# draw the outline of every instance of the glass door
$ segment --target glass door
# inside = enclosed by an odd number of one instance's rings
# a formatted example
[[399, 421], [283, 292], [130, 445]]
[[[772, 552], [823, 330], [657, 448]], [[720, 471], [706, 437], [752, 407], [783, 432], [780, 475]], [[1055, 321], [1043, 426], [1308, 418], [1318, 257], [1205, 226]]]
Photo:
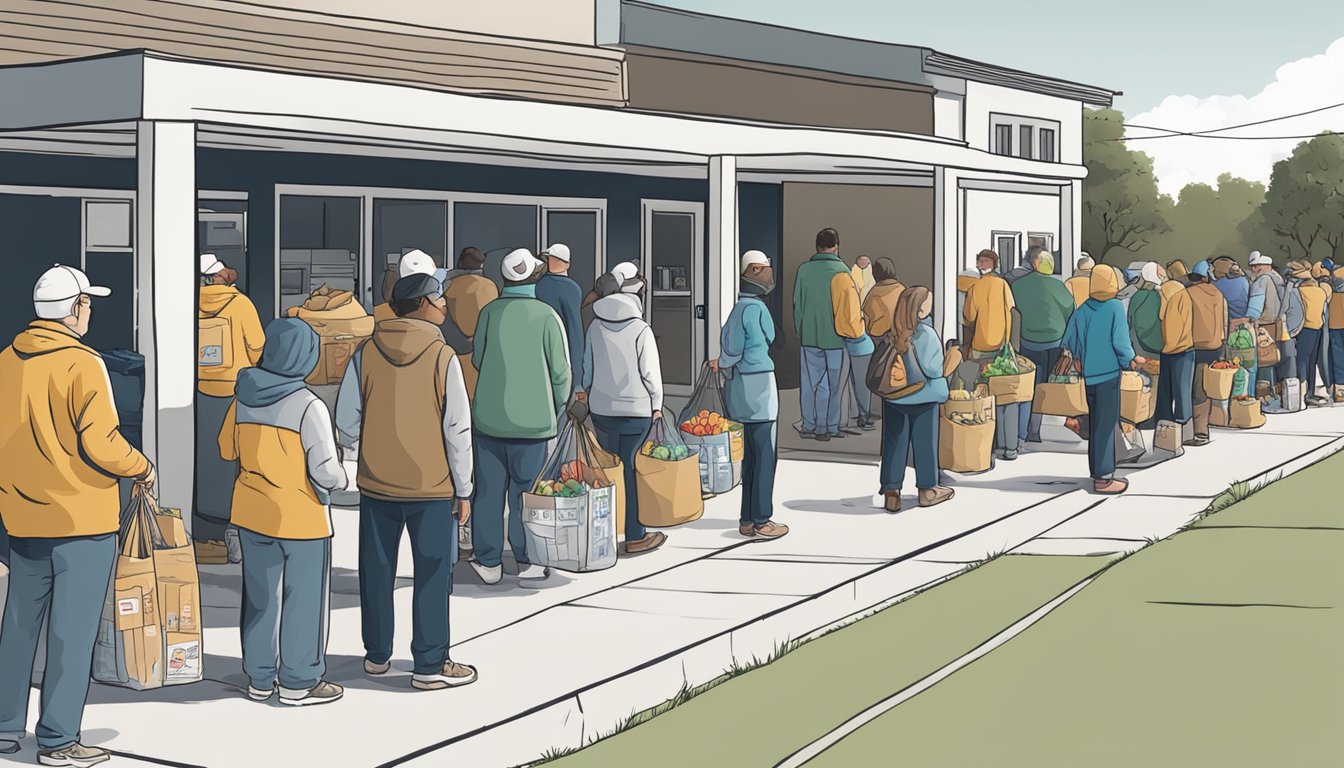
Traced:
[[664, 386], [669, 394], [688, 396], [704, 358], [705, 316], [703, 273], [703, 205], [698, 203], [644, 200], [643, 204], [642, 271], [648, 280], [649, 298], [646, 314], [651, 325], [659, 348]]
[[[544, 249], [555, 243], [562, 243], [570, 249], [571, 260], [568, 276], [577, 282], [583, 295], [592, 289], [598, 275], [606, 271], [606, 266], [602, 262], [604, 250], [602, 246], [603, 226], [601, 211], [596, 209], [576, 209], [545, 207], [543, 211], [543, 234], [540, 248]], [[583, 310], [583, 327], [587, 328], [593, 317], [590, 305]]]

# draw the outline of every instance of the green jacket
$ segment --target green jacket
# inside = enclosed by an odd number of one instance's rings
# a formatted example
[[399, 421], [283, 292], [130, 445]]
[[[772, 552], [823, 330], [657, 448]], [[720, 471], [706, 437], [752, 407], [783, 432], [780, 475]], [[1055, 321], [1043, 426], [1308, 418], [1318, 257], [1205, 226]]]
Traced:
[[818, 253], [798, 268], [794, 288], [794, 323], [801, 347], [837, 350], [844, 348], [844, 342], [835, 329], [835, 310], [832, 299], [832, 281], [836, 274], [849, 274], [850, 270], [836, 254]]
[[568, 358], [566, 334], [558, 316], [549, 306], [525, 293], [525, 289], [510, 287], [482, 309], [474, 339], [473, 363], [479, 372], [473, 409], [473, 427], [479, 434], [500, 439], [549, 439], [557, 435], [557, 415], [565, 405], [571, 391], [571, 368]]
[[1045, 344], [1057, 342], [1063, 337], [1070, 317], [1075, 308], [1073, 295], [1062, 281], [1035, 271], [1012, 282], [1011, 289], [1015, 304], [1021, 316], [1021, 340], [1037, 344]]
[[1164, 345], [1160, 318], [1161, 296], [1157, 289], [1146, 288], [1138, 291], [1129, 300], [1128, 316], [1134, 339], [1142, 352], [1155, 357], [1161, 354]]

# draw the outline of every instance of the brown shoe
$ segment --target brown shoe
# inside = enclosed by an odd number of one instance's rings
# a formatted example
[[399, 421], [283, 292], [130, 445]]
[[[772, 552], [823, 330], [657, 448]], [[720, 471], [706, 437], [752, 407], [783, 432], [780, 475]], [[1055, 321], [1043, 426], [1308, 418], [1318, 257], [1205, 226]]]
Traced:
[[894, 514], [901, 511], [901, 496], [899, 491], [894, 492], [884, 492], [884, 510], [889, 513]]
[[448, 660], [440, 673], [426, 675], [414, 674], [412, 680], [412, 686], [419, 690], [431, 691], [464, 686], [475, 682], [478, 678], [477, 670], [473, 667]]
[[1128, 482], [1124, 480], [1114, 479], [1109, 480], [1094, 480], [1094, 492], [1098, 494], [1107, 495], [1116, 495], [1124, 493], [1128, 487]]
[[936, 486], [929, 489], [920, 489], [918, 496], [918, 505], [921, 507], [932, 507], [947, 501], [954, 497], [954, 489], [943, 486]]
[[200, 565], [228, 565], [228, 552], [226, 544], [222, 541], [195, 541], [194, 545], [196, 561]]
[[785, 536], [789, 531], [788, 526], [771, 521], [759, 526], [754, 527], [754, 531], [757, 536], [768, 539], [776, 539]]
[[745, 537], [754, 537], [756, 534], [756, 530], [754, 524], [749, 523], [739, 524], [739, 534]]
[[624, 543], [625, 554], [632, 555], [646, 553], [655, 550], [664, 544], [668, 537], [663, 532], [651, 532], [641, 539], [633, 541], [628, 541]]

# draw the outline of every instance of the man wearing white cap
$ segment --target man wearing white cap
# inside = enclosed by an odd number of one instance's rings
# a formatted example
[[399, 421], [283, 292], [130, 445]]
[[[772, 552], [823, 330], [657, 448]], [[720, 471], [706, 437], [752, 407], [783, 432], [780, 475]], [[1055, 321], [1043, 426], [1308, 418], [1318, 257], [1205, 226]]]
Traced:
[[237, 563], [241, 561], [241, 544], [230, 525], [234, 483], [238, 473], [237, 462], [222, 460], [217, 439], [234, 396], [239, 372], [259, 363], [265, 342], [264, 330], [254, 305], [236, 286], [239, 275], [211, 253], [199, 256], [200, 282], [198, 313], [198, 393], [196, 399], [196, 448], [195, 461], [196, 495], [192, 531], [198, 563], [206, 564]]
[[[419, 249], [414, 249], [402, 255], [397, 268], [397, 279], [404, 278], [414, 274], [421, 274], [431, 276], [446, 286], [447, 271], [439, 267], [430, 255]], [[375, 323], [395, 318], [396, 316], [391, 307], [391, 297], [396, 280], [384, 281], [383, 292], [385, 301], [374, 308]]]
[[579, 379], [579, 367], [584, 356], [585, 335], [581, 310], [583, 291], [576, 281], [568, 275], [571, 258], [570, 248], [563, 244], [557, 243], [550, 246], [540, 255], [546, 259], [547, 272], [536, 284], [536, 297], [554, 310], [560, 318], [567, 335], [571, 365], [572, 383]]
[[469, 563], [487, 585], [501, 581], [505, 503], [510, 509], [508, 538], [522, 579], [545, 579], [545, 569], [530, 562], [524, 533], [522, 495], [538, 477], [546, 461], [547, 443], [557, 435], [557, 420], [570, 395], [572, 380], [566, 332], [557, 313], [536, 298], [536, 285], [546, 266], [526, 249], [516, 249], [505, 256], [499, 268], [504, 285], [499, 298], [487, 305], [481, 314], [474, 339], [473, 361], [479, 372], [472, 419], [476, 437], [476, 512], [471, 517], [474, 557]]
[[11, 538], [9, 586], [0, 633], [0, 753], [14, 753], [26, 731], [32, 667], [45, 615], [49, 623], [46, 661], [36, 733], [41, 765], [87, 766], [108, 760], [109, 752], [79, 744], [82, 715], [89, 684], [94, 644], [117, 551], [120, 500], [118, 478], [127, 478], [151, 488], [156, 478], [151, 463], [122, 437], [106, 367], [100, 355], [80, 341], [89, 332], [93, 297], [107, 297], [111, 290], [90, 284], [83, 272], [59, 264], [42, 275], [32, 293], [37, 318], [0, 355], [0, 516]]
[[[1288, 356], [1284, 353], [1296, 351], [1285, 349], [1285, 342], [1291, 341], [1284, 331], [1284, 319], [1286, 284], [1282, 276], [1274, 270], [1272, 260], [1258, 251], [1252, 251], [1248, 258], [1251, 284], [1249, 292], [1247, 316], [1257, 328], [1257, 341], [1263, 331], [1276, 345], [1275, 361], [1257, 366], [1256, 382], [1264, 382], [1271, 393], [1283, 367], [1291, 369], [1281, 375], [1295, 376], [1296, 361], [1291, 359], [1291, 366], [1280, 366]], [[1264, 388], [1252, 385], [1248, 394], [1255, 396], [1258, 390]], [[1257, 349], [1257, 358], [1264, 357]]]
[[727, 378], [725, 402], [729, 418], [744, 425], [743, 491], [738, 532], [744, 537], [778, 538], [788, 533], [788, 526], [772, 522], [774, 481], [777, 461], [776, 446], [779, 403], [774, 364], [768, 349], [775, 339], [775, 326], [765, 299], [775, 288], [775, 276], [768, 257], [762, 251], [752, 250], [742, 254], [739, 299], [721, 331], [721, 358], [711, 362], [711, 367], [722, 370]]

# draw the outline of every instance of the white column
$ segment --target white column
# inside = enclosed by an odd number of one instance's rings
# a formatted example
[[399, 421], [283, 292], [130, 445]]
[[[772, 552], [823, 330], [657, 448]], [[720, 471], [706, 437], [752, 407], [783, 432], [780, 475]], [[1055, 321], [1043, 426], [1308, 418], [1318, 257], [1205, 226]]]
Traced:
[[940, 334], [946, 339], [957, 337], [960, 332], [960, 310], [958, 305], [957, 276], [962, 268], [962, 225], [964, 215], [957, 171], [945, 168], [936, 168], [934, 172], [934, 287], [935, 313], [940, 320]]
[[1062, 262], [1061, 274], [1067, 278], [1072, 275], [1081, 250], [1082, 208], [1082, 180], [1075, 180], [1060, 189], [1060, 241], [1058, 245]]
[[182, 510], [185, 524], [190, 529], [194, 486], [196, 359], [196, 312], [198, 281], [196, 191], [196, 127], [194, 123], [140, 121], [137, 127], [137, 207], [135, 257], [137, 296], [137, 348], [145, 358], [144, 448], [158, 472], [160, 504]]
[[708, 356], [716, 359], [719, 355], [719, 332], [737, 300], [738, 274], [738, 214], [737, 159], [732, 156], [716, 156], [709, 159], [708, 259], [706, 319], [708, 331]]

